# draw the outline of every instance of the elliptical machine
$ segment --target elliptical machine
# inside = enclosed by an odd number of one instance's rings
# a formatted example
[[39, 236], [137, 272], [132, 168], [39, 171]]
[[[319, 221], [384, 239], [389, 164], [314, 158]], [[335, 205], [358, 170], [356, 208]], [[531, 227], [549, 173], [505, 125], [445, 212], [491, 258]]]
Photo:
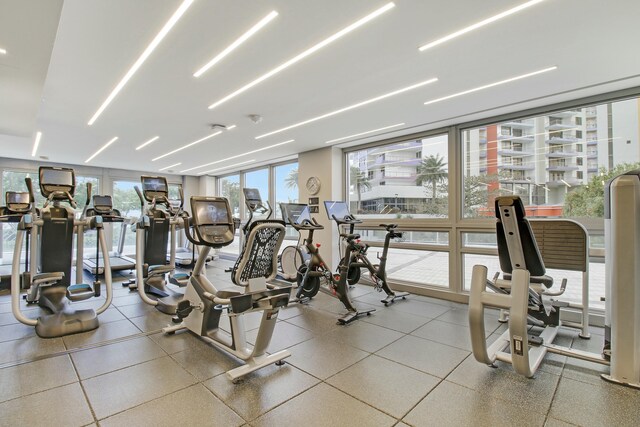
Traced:
[[[99, 325], [98, 316], [108, 308], [112, 301], [111, 272], [101, 216], [77, 220], [73, 208], [77, 207], [73, 197], [75, 189], [75, 177], [73, 169], [52, 167], [39, 167], [39, 181], [42, 195], [47, 199], [38, 217], [34, 206], [31, 214], [25, 214], [19, 222], [12, 267], [12, 310], [16, 319], [24, 324], [35, 327], [36, 333], [43, 338], [53, 338], [96, 329]], [[98, 229], [98, 240], [102, 250], [105, 269], [105, 281], [107, 292], [105, 301], [97, 310], [91, 309], [74, 310], [71, 303], [89, 299], [100, 294], [100, 287], [82, 283], [83, 232], [85, 228]], [[30, 286], [25, 299], [28, 303], [36, 303], [51, 313], [32, 319], [25, 316], [20, 310], [20, 255], [22, 251], [22, 242], [26, 233], [30, 233], [32, 242], [31, 257], [32, 274]], [[76, 284], [70, 284], [74, 232], [77, 236], [76, 247]], [[28, 177], [26, 181], [32, 204], [34, 200], [31, 181]], [[67, 202], [72, 208], [62, 206], [61, 202]]]
[[[168, 185], [165, 177], [141, 176], [142, 192], [136, 185], [135, 189], [140, 199], [143, 213], [136, 225], [136, 282], [124, 283], [131, 289], [137, 289], [142, 300], [146, 303], [154, 306], [160, 311], [167, 314], [175, 314], [177, 305], [183, 299], [183, 293], [169, 287], [166, 278], [167, 274], [169, 283], [179, 288], [186, 286], [189, 278], [188, 273], [175, 273], [176, 228], [182, 224], [181, 217], [181, 211], [172, 210], [168, 197]], [[170, 235], [170, 263], [166, 266], [167, 248]], [[148, 294], [153, 295], [156, 299], [150, 298]]]
[[[235, 228], [229, 204], [227, 199], [214, 197], [191, 197], [193, 236], [188, 218], [184, 218], [184, 228], [188, 238], [193, 244], [201, 247], [199, 257], [187, 286], [184, 300], [180, 302], [173, 321], [180, 324], [162, 329], [166, 333], [171, 334], [186, 328], [206, 341], [244, 361], [246, 364], [227, 372], [227, 377], [234, 382], [243, 376], [272, 363], [281, 365], [283, 359], [291, 355], [287, 349], [270, 355], [266, 354], [276, 323], [279, 309], [288, 305], [291, 287], [267, 289], [266, 282], [275, 276], [278, 250], [284, 238], [285, 228], [281, 221], [263, 221], [254, 223], [248, 232], [247, 241], [233, 271], [234, 283], [247, 288], [248, 292], [220, 291], [207, 279], [204, 269], [205, 260], [209, 250], [229, 245], [233, 241]], [[247, 344], [244, 315], [262, 310], [262, 316], [254, 347]], [[224, 311], [230, 319], [231, 335], [219, 328], [219, 323]]]
[[[7, 191], [5, 194], [5, 206], [0, 207], [0, 223], [12, 223], [17, 225], [25, 214], [32, 212], [32, 201], [28, 192], [21, 192]], [[30, 245], [30, 235], [26, 233], [25, 256], [24, 271], [21, 277], [21, 286], [24, 287], [30, 285], [29, 249]], [[8, 287], [10, 290], [10, 282]]]
[[[396, 231], [397, 224], [380, 224], [380, 227], [385, 228], [386, 232], [382, 255], [378, 254], [379, 264], [373, 264], [368, 258], [367, 253], [369, 246], [363, 243], [357, 242], [351, 246], [355, 253], [355, 259], [349, 266], [347, 277], [349, 285], [354, 285], [359, 282], [361, 275], [361, 268], [365, 268], [369, 271], [375, 290], [379, 292], [384, 291], [388, 296], [380, 301], [386, 306], [393, 303], [398, 299], [405, 299], [410, 294], [407, 292], [393, 292], [387, 284], [386, 264], [389, 246], [392, 238], [402, 238], [402, 232]], [[355, 225], [363, 222], [357, 219], [349, 212], [347, 204], [341, 201], [325, 201], [324, 203], [328, 218], [336, 222], [339, 232], [342, 225], [349, 225], [348, 235], [353, 235], [355, 229]], [[340, 233], [340, 237], [344, 240], [345, 234]]]

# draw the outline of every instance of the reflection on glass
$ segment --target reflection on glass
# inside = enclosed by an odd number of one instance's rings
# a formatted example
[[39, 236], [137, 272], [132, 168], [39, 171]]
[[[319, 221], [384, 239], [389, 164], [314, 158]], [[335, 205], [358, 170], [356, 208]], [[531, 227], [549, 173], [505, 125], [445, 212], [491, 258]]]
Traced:
[[391, 144], [348, 153], [348, 163], [349, 167], [348, 180], [349, 192], [348, 197], [351, 213], [357, 217], [365, 216], [369, 218], [446, 218], [448, 214], [448, 135], [438, 136]]

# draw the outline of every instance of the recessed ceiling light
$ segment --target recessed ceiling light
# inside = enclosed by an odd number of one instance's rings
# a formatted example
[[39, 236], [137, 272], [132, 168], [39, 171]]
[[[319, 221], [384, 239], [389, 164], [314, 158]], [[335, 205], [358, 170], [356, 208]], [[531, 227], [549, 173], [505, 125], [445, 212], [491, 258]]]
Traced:
[[113, 143], [119, 138], [116, 136], [109, 141], [91, 156], [84, 162], [87, 163], [89, 162]]
[[147, 47], [129, 70], [112, 91], [103, 103], [89, 120], [88, 125], [92, 125], [95, 121], [112, 101], [141, 66], [172, 28], [191, 5], [194, 0], [184, 0], [183, 2]]
[[182, 164], [183, 163], [179, 162], [162, 168], [160, 169], [159, 170], [159, 171], [163, 171], [169, 169], [173, 167], [178, 166]]
[[324, 142], [327, 144], [344, 140], [372, 133], [379, 131], [390, 129], [396, 127], [405, 125], [405, 123], [398, 123], [400, 124], [396, 124], [380, 128], [367, 131], [343, 137], [331, 140]]
[[363, 101], [313, 118], [264, 134], [256, 137], [255, 139], [260, 139], [272, 135], [304, 125], [329, 117], [369, 104], [383, 99], [409, 91], [426, 85], [438, 81], [437, 77], [428, 80], [390, 92], [386, 94]]
[[438, 45], [455, 38], [472, 31], [494, 22], [503, 18], [540, 3], [545, 0], [532, 0], [527, 2], [486, 19], [471, 25], [448, 35], [426, 44], [419, 48], [420, 51], [424, 51]]
[[145, 142], [136, 148], [136, 150], [139, 150], [152, 143], [159, 139], [159, 136], [156, 136]]
[[295, 141], [293, 139], [268, 146], [237, 155], [232, 156], [212, 162], [194, 167], [184, 170], [179, 172], [182, 173], [190, 171], [215, 164], [231, 160], [247, 155], [252, 154], [263, 151], [293, 142]]
[[216, 172], [222, 170], [228, 169], [242, 165], [252, 163], [256, 161], [257, 160], [253, 159], [251, 160], [250, 160], [222, 167], [202, 172], [199, 172], [198, 175], [204, 175], [204, 174]]
[[317, 51], [372, 20], [383, 13], [395, 7], [395, 3], [391, 2], [373, 12], [348, 26], [292, 58], [285, 62], [253, 81], [212, 104], [207, 108], [212, 109], [231, 99], [285, 69]]
[[206, 140], [216, 136], [222, 133], [222, 131], [218, 131], [207, 136], [178, 148], [167, 153], [152, 159], [152, 161], [155, 161], [173, 154], [178, 152], [195, 145]]
[[3, 48], [0, 48], [0, 54], [7, 54], [7, 50]]
[[32, 151], [32, 157], [35, 157], [37, 151], [39, 146], [42, 134], [39, 130], [36, 134], [36, 135]]
[[439, 98], [425, 102], [424, 105], [427, 105], [450, 99], [456, 97], [483, 90], [489, 88], [508, 83], [533, 76], [543, 73], [555, 70], [559, 67], [553, 66], [540, 70], [511, 78], [478, 87], [468, 90], [460, 92], [454, 94]]
[[217, 55], [205, 65], [193, 74], [194, 77], [199, 77], [210, 68], [230, 53], [276, 17], [279, 14], [275, 11], [271, 11], [268, 15], [263, 18], [246, 32], [237, 39], [230, 45]]

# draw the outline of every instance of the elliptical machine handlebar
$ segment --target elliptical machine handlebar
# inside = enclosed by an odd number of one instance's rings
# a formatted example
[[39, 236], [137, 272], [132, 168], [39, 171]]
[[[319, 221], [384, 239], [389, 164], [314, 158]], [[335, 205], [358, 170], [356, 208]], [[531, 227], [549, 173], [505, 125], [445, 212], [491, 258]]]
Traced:
[[188, 241], [197, 246], [199, 245], [203, 245], [204, 244], [200, 240], [195, 238], [193, 234], [191, 233], [190, 218], [188, 217], [183, 217], [184, 227], [186, 237], [187, 237]]

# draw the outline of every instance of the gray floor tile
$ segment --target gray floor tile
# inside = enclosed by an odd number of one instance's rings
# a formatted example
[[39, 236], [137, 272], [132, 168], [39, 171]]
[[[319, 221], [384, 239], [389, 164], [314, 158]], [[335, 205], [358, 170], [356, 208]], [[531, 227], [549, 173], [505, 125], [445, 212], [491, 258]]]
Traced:
[[411, 333], [413, 335], [469, 351], [471, 351], [470, 329], [466, 326], [457, 325], [452, 323], [443, 322], [438, 320], [433, 320]]
[[[600, 375], [604, 373], [609, 373], [609, 368], [608, 366], [572, 358], [567, 358], [561, 375], [566, 378], [598, 385], [602, 382]], [[597, 355], [601, 354], [604, 341], [603, 336], [593, 335], [591, 339], [587, 340], [575, 337], [570, 347], [580, 350], [591, 352]]]
[[339, 341], [357, 348], [371, 353], [375, 352], [404, 336], [402, 333], [365, 322], [354, 322], [354, 323], [335, 329], [326, 335], [326, 337], [334, 340]]
[[404, 313], [414, 314], [415, 315], [428, 318], [435, 318], [449, 311], [450, 308], [442, 305], [416, 300], [401, 301], [403, 302], [400, 304], [394, 304], [388, 307], [389, 310], [400, 311]]
[[100, 313], [99, 318], [100, 324], [103, 324], [123, 320], [127, 319], [123, 314], [114, 307], [111, 307], [101, 314]]
[[549, 417], [580, 425], [599, 426], [638, 426], [640, 421], [640, 391], [604, 382], [592, 385], [566, 378], [561, 378], [549, 415]]
[[318, 380], [288, 364], [281, 366], [271, 365], [249, 374], [235, 385], [224, 375], [220, 375], [203, 383], [218, 397], [246, 420], [250, 421], [278, 405], [289, 400], [293, 397], [318, 383]]
[[140, 303], [142, 301], [137, 291], [131, 291], [128, 295], [119, 296], [113, 298], [112, 305], [116, 307], [121, 307]]
[[571, 427], [576, 425], [572, 424], [561, 421], [551, 417], [548, 417], [544, 425], [544, 427]]
[[471, 355], [448, 376], [447, 380], [482, 393], [486, 396], [495, 399], [499, 399], [517, 404], [524, 402], [536, 411], [546, 414], [549, 408], [560, 377], [540, 370], [536, 374], [534, 379], [527, 378], [516, 373], [510, 365], [500, 364], [498, 368], [491, 368], [478, 362]]
[[[436, 318], [437, 320], [445, 322], [452, 323], [463, 326], [469, 326], [468, 310], [464, 307], [459, 309], [452, 309]], [[495, 331], [501, 324], [496, 320], [498, 319], [497, 312], [485, 310], [485, 331], [489, 334]]]
[[469, 355], [469, 352], [459, 349], [424, 339], [411, 336], [406, 336], [375, 353], [378, 355], [441, 378], [445, 377], [461, 362]]
[[288, 322], [308, 330], [317, 335], [325, 334], [338, 327], [336, 324], [337, 320], [337, 315], [322, 311], [309, 307], [304, 307], [304, 310], [302, 314], [291, 319]]
[[162, 333], [160, 333], [149, 335], [149, 338], [153, 340], [157, 344], [168, 354], [172, 354], [187, 350], [191, 350], [200, 347], [208, 349], [209, 345], [196, 335], [186, 330], [169, 335]]
[[66, 355], [11, 367], [0, 369], [0, 402], [43, 391], [78, 381], [78, 378], [68, 356]]
[[2, 342], [25, 338], [36, 336], [35, 328], [32, 326], [25, 325], [21, 323], [16, 323], [7, 325], [0, 326], [0, 342]]
[[320, 336], [304, 342], [290, 348], [292, 356], [287, 359], [287, 362], [321, 379], [325, 379], [346, 368], [370, 354], [365, 352], [323, 336]]
[[[273, 353], [291, 347], [314, 337], [314, 334], [308, 330], [285, 321], [277, 323], [272, 336], [271, 342], [267, 350], [268, 352]], [[255, 329], [247, 333], [247, 338], [250, 343], [254, 343], [257, 336], [258, 330]]]
[[[25, 397], [20, 399], [16, 399], [0, 404], [0, 426], [82, 426], [92, 423], [94, 419], [78, 382]], [[61, 402], [65, 402], [64, 410], [60, 410]]]
[[290, 319], [299, 315], [303, 313], [305, 309], [304, 305], [296, 303], [290, 303], [288, 306], [280, 310], [278, 316], [279, 320], [285, 320]]
[[269, 426], [283, 427], [288, 426], [301, 426], [301, 419], [306, 427], [323, 426], [393, 426], [396, 420], [340, 391], [323, 383], [316, 386], [297, 396], [251, 423], [254, 427]]
[[198, 384], [144, 404], [100, 421], [100, 425], [104, 427], [118, 427], [124, 425], [158, 427], [173, 427], [177, 425], [204, 426], [218, 425], [223, 426], [239, 426], [244, 424], [244, 420], [225, 405], [202, 385]]
[[158, 358], [166, 356], [166, 354], [160, 347], [147, 337], [141, 337], [109, 345], [85, 350], [71, 354], [75, 366], [81, 379], [85, 379], [124, 368]]
[[0, 343], [0, 364], [4, 363], [32, 358], [65, 350], [65, 347], [62, 338], [46, 339], [42, 339], [36, 336], [32, 337]]
[[401, 418], [429, 392], [441, 380], [437, 378], [377, 356], [371, 355], [327, 380], [328, 383], [382, 411], [396, 418]]
[[101, 419], [184, 388], [196, 382], [195, 378], [184, 370], [176, 363], [168, 357], [164, 357], [83, 381], [83, 385], [96, 417]]
[[117, 307], [114, 307], [128, 318], [130, 318], [142, 316], [148, 313], [157, 312], [157, 309], [153, 306], [140, 301], [140, 302], [134, 304]]
[[65, 344], [68, 349], [80, 347], [86, 345], [139, 334], [141, 331], [128, 320], [122, 320], [99, 325], [100, 327], [92, 331], [66, 336], [62, 338]]
[[418, 328], [431, 320], [430, 318], [415, 315], [396, 310], [392, 310], [382, 307], [371, 316], [363, 317], [360, 321], [373, 324], [405, 333], [408, 333]]
[[477, 392], [449, 382], [443, 381], [402, 420], [413, 426], [497, 426], [501, 425], [508, 426], [542, 426], [546, 415], [525, 406], [528, 402], [518, 405], [494, 399], [481, 392]]
[[173, 325], [171, 320], [172, 316], [156, 310], [147, 313], [143, 316], [130, 318], [129, 319], [135, 326], [143, 332], [148, 332], [160, 330], [168, 326], [172, 326]]
[[193, 346], [192, 348], [172, 354], [171, 357], [186, 370], [200, 381], [203, 381], [242, 365], [241, 361], [228, 353], [209, 344], [202, 341], [203, 345]]

